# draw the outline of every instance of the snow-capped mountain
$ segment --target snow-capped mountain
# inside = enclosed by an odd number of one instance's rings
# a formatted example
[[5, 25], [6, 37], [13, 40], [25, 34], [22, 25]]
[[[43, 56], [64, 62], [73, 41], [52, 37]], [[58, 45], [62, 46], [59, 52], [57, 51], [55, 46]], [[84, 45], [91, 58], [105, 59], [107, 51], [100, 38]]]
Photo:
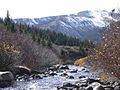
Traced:
[[94, 40], [98, 40], [99, 34], [100, 29], [106, 25], [107, 23], [107, 21], [115, 20], [116, 19], [112, 17], [110, 12], [103, 10], [99, 11], [95, 10], [97, 11], [82, 11], [75, 15], [76, 14], [67, 15], [53, 16], [41, 18], [23, 18], [15, 19], [15, 22], [20, 23], [24, 23], [28, 24], [33, 25], [39, 28], [46, 29], [57, 32], [60, 32], [69, 36], [76, 37], [74, 38], [89, 39], [87, 38]]

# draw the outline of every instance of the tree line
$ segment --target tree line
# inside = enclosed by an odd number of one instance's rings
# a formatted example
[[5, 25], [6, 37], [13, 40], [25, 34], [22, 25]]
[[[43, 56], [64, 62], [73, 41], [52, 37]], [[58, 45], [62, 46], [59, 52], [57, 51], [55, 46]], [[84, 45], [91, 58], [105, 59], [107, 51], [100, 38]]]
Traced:
[[[79, 39], [74, 38], [64, 35], [61, 33], [52, 32], [48, 30], [44, 30], [25, 24], [19, 23], [15, 23], [13, 19], [10, 18], [9, 11], [7, 11], [7, 14], [5, 18], [4, 19], [0, 18], [0, 59], [0, 70], [6, 70], [6, 67], [9, 68], [15, 64], [19, 65], [23, 65], [27, 66], [31, 68], [37, 68], [44, 65], [45, 66], [51, 65], [55, 63], [61, 62], [60, 60], [64, 58], [60, 58], [60, 57], [57, 53], [53, 51], [53, 48], [55, 48], [53, 44], [56, 44], [57, 48], [60, 46], [78, 46], [80, 49], [80, 57], [84, 57], [84, 56], [88, 55], [88, 48], [93, 48], [94, 46], [93, 42], [89, 40], [86, 40], [82, 41]], [[63, 47], [62, 49], [64, 49]]]
[[24, 33], [22, 34], [27, 34], [31, 36], [32, 40], [38, 43], [38, 44], [42, 44], [44, 46], [49, 46], [53, 43], [58, 45], [73, 46], [80, 46], [80, 48], [83, 48], [85, 46], [89, 47], [93, 47], [94, 46], [93, 42], [89, 40], [85, 40], [81, 41], [80, 39], [70, 37], [65, 35], [61, 33], [57, 33], [53, 31], [45, 30], [40, 29], [33, 26], [32, 26], [25, 24], [20, 23], [16, 23], [10, 18], [9, 11], [7, 11], [7, 14], [4, 20], [1, 19], [0, 22], [4, 22], [5, 28], [6, 26], [7, 31], [9, 31], [13, 33], [17, 32], [21, 34]]

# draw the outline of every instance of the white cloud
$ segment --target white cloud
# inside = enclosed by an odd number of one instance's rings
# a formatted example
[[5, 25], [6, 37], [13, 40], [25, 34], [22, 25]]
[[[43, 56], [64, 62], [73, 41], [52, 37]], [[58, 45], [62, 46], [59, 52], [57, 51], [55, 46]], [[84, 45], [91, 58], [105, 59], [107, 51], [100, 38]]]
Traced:
[[0, 16], [5, 16], [7, 10], [9, 10], [11, 15], [13, 18], [22, 17], [42, 17], [55, 15], [68, 14], [72, 13], [76, 13], [82, 10], [89, 10], [106, 9], [111, 10], [112, 8], [116, 8], [117, 5], [120, 5], [119, 2], [119, 0], [0, 0]]

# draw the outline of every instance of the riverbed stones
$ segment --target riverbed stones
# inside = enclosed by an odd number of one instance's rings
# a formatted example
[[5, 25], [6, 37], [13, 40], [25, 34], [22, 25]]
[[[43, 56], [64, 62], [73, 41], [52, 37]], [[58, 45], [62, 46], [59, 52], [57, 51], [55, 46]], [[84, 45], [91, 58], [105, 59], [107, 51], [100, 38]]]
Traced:
[[[56, 81], [60, 79], [61, 85], [63, 82], [66, 82], [66, 84], [64, 83], [63, 85], [59, 86], [56, 86], [57, 90], [120, 90], [119, 82], [113, 82], [107, 81], [107, 84], [106, 82], [102, 82], [97, 78], [93, 77], [93, 78], [88, 76], [86, 76], [90, 73], [87, 73], [87, 75], [82, 74], [83, 73], [87, 70], [86, 68], [82, 69], [84, 68], [79, 68], [72, 66], [64, 65], [60, 65], [62, 66], [58, 66], [57, 68], [52, 70], [52, 69], [50, 70], [46, 69], [48, 70], [42, 73], [38, 72], [39, 71], [34, 71], [34, 72], [28, 69], [26, 71], [26, 69], [22, 71], [18, 69], [19, 73], [22, 73], [22, 75], [17, 74], [16, 76], [17, 80], [16, 78], [17, 81], [21, 81], [25, 82], [24, 81], [28, 83], [28, 82], [32, 82], [32, 80], [36, 82], [36, 83], [40, 83], [35, 81], [38, 81], [38, 79], [42, 79], [40, 80], [43, 81], [50, 78], [50, 80], [52, 80], [52, 77], [54, 81], [55, 78], [55, 84], [56, 82]], [[6, 83], [2, 83], [5, 85], [6, 85]], [[51, 84], [53, 81], [50, 81]], [[60, 67], [61, 67], [63, 68], [61, 69]], [[26, 73], [27, 71], [28, 73], [28, 74]], [[2, 85], [1, 82], [0, 84]], [[1, 76], [0, 78], [1, 80]], [[56, 84], [58, 85], [58, 83]], [[26, 90], [25, 88], [24, 90]], [[61, 81], [62, 80], [64, 81]], [[72, 81], [74, 82], [71, 82]]]

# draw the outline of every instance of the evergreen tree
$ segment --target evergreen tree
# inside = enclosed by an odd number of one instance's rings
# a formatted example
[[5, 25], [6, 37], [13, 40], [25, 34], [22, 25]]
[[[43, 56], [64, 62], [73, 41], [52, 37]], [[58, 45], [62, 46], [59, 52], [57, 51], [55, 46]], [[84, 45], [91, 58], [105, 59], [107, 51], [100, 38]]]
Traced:
[[22, 26], [21, 22], [19, 25], [19, 32], [22, 33], [23, 33]]
[[[37, 43], [40, 44], [41, 43], [41, 39], [39, 38], [37, 38]], [[42, 44], [43, 44], [43, 43], [42, 42]]]
[[36, 41], [36, 38], [34, 34], [32, 36], [32, 40], [35, 41]]
[[1, 17], [0, 19], [0, 24], [2, 24], [3, 23], [3, 19]]
[[7, 11], [7, 14], [4, 20], [4, 25], [5, 25], [7, 30], [10, 31], [11, 19], [10, 18], [9, 11]]
[[17, 32], [16, 31], [15, 27], [15, 23], [13, 21], [11, 24], [10, 31], [13, 33]]

